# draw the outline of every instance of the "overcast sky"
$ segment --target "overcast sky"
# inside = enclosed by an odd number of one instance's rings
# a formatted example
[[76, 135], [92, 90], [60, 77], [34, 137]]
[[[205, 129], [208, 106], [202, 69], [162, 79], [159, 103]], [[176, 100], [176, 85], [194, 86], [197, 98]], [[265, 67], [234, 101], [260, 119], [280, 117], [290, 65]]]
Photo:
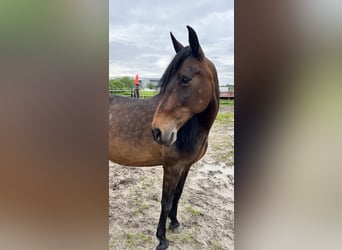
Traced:
[[234, 11], [233, 0], [190, 0], [186, 1], [168, 0], [161, 1], [143, 0], [136, 1], [130, 0], [109, 0], [109, 77], [126, 76], [134, 77], [138, 73], [140, 77], [147, 77], [160, 78], [175, 53], [172, 46], [169, 33], [171, 31], [175, 36], [184, 46], [188, 45], [188, 36], [186, 25], [193, 27], [199, 38], [200, 43], [205, 54], [216, 66], [219, 76], [220, 84], [234, 84], [234, 29], [233, 25], [234, 17]]

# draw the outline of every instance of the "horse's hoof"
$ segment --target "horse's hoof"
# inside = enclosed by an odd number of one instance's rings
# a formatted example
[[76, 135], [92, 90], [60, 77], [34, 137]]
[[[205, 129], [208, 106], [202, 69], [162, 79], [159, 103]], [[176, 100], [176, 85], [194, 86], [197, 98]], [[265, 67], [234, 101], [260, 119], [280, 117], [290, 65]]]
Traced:
[[169, 225], [169, 229], [173, 232], [177, 232], [177, 230], [180, 226], [180, 224], [177, 220], [177, 222], [171, 223]]
[[156, 249], [157, 250], [164, 250], [168, 248], [169, 244], [168, 240], [164, 239], [166, 240], [160, 241], [160, 242]]

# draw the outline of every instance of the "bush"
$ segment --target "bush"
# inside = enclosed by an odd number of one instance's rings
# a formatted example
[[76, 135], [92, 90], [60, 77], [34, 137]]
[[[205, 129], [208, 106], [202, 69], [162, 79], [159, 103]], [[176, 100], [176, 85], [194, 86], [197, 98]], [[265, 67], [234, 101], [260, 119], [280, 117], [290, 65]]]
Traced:
[[110, 94], [113, 94], [126, 96], [130, 96], [131, 94], [132, 89], [133, 85], [133, 78], [125, 76], [126, 77], [120, 77], [115, 79], [109, 80], [109, 90]]
[[151, 89], [152, 91], [154, 88], [154, 84], [152, 82], [148, 82], [150, 83], [147, 83], [147, 88]]

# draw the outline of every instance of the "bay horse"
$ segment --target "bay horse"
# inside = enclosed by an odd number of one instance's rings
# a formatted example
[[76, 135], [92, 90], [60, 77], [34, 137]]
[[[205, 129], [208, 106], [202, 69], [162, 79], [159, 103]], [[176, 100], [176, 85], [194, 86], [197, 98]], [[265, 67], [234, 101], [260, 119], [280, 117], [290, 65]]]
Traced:
[[163, 165], [163, 183], [160, 216], [156, 234], [159, 242], [156, 250], [167, 249], [169, 245], [166, 235], [166, 225], [167, 217], [171, 218], [169, 228], [173, 230], [180, 226], [177, 216], [177, 207], [190, 167], [205, 155], [208, 144], [208, 134], [218, 112], [219, 104], [219, 90], [217, 73], [214, 64], [206, 58], [201, 47], [196, 33], [191, 27], [187, 26], [190, 45], [184, 47], [170, 32], [171, 38], [176, 54], [162, 76], [160, 82], [160, 93], [149, 99], [134, 99], [126, 97], [114, 96], [109, 96], [109, 160], [122, 165], [131, 166], [150, 166]]

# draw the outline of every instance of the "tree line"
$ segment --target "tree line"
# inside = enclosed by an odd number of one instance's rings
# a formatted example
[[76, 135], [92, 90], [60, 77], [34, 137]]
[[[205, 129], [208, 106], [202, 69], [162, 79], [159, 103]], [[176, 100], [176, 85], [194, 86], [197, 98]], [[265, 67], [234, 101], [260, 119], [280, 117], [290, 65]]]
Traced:
[[[114, 79], [110, 79], [109, 82], [109, 93], [114, 94], [127, 96], [131, 95], [131, 92], [133, 88], [134, 84], [134, 78], [126, 76], [122, 77], [119, 77]], [[150, 89], [155, 89], [154, 84], [150, 82], [148, 83], [147, 83], [146, 87]]]

